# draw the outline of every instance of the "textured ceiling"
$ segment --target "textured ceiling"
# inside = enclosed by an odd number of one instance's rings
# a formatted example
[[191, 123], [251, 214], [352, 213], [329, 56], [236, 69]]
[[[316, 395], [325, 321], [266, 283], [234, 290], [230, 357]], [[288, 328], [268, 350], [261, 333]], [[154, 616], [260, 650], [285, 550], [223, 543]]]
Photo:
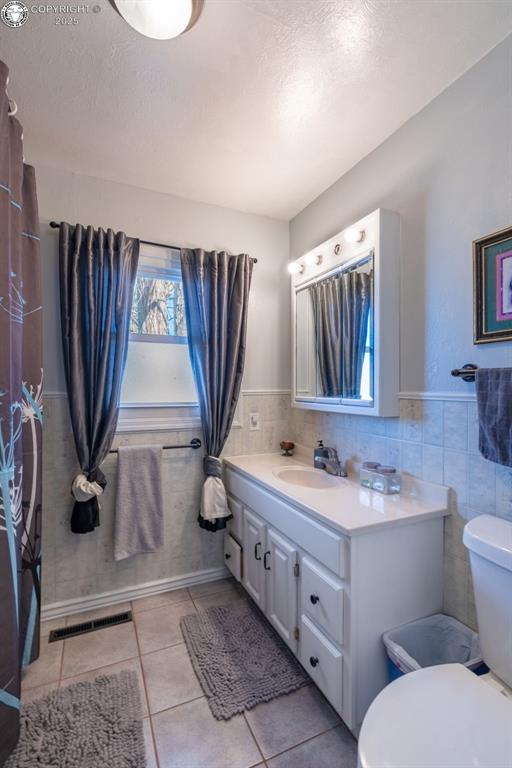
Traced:
[[54, 14], [31, 14], [24, 28], [0, 30], [0, 56], [11, 67], [10, 93], [17, 100], [24, 129], [27, 160], [225, 206], [289, 219], [369, 152], [512, 31], [512, 2], [487, 0], [209, 0], [196, 27], [175, 41], [152, 41], [137, 34], [116, 13], [106, 0], [96, 0], [102, 11], [81, 17], [77, 26], [56, 25]]

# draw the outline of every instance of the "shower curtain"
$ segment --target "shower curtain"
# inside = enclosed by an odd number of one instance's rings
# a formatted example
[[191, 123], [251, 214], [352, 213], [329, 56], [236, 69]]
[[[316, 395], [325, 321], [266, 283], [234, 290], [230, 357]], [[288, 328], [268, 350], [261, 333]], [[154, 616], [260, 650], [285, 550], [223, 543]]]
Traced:
[[9, 115], [9, 102], [5, 91], [9, 69], [0, 60], [0, 585], [0, 766], [4, 763], [18, 739], [20, 696], [20, 669], [35, 659], [39, 652], [41, 489], [42, 383], [40, 272], [37, 202], [34, 169], [23, 162], [22, 129], [18, 121]]

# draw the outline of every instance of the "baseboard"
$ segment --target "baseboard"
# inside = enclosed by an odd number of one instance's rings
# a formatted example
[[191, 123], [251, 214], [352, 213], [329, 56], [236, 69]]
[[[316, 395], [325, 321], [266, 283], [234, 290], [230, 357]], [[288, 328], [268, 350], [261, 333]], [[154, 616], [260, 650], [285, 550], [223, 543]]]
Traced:
[[89, 596], [83, 596], [42, 606], [41, 619], [45, 620], [63, 617], [72, 614], [116, 604], [181, 588], [209, 582], [227, 577], [231, 575], [225, 566], [196, 572], [177, 577], [173, 577]]

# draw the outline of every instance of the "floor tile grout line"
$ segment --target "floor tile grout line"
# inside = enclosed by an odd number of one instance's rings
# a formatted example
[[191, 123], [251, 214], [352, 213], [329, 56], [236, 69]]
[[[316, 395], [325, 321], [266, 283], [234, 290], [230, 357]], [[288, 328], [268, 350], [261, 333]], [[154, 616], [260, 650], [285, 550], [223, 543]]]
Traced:
[[[142, 658], [141, 650], [135, 618], [133, 619], [133, 623], [138, 653], [138, 657], [142, 678], [144, 690], [144, 694], [146, 701], [149, 720], [154, 755], [157, 768], [160, 768], [160, 764], [153, 725], [150, 709], [149, 695], [148, 694], [144, 669]], [[132, 601], [130, 601], [130, 605], [132, 608]]]
[[141, 658], [148, 655], [171, 648], [184, 644], [184, 641], [179, 641], [179, 642], [164, 646], [161, 648], [157, 648], [144, 652], [140, 654]]
[[133, 661], [133, 660], [141, 658], [137, 655], [135, 656], [131, 656], [127, 658], [116, 661], [110, 662], [97, 667], [67, 676], [62, 676], [61, 679], [63, 681], [69, 680], [75, 677], [79, 677], [96, 672], [100, 672], [108, 667]]
[[179, 703], [158, 711], [158, 712], [151, 713], [151, 717], [160, 715], [162, 714], [176, 709], [187, 704], [198, 701], [202, 699], [207, 699], [203, 693], [201, 696], [195, 697], [189, 700], [185, 701]]
[[180, 645], [185, 645], [185, 641], [180, 641], [182, 642], [175, 643], [169, 646], [164, 646], [163, 648], [159, 648], [154, 650], [143, 653], [141, 651], [140, 656], [141, 660], [144, 657], [159, 653], [159, 652], [170, 649], [171, 648], [175, 648]]
[[[265, 757], [258, 741], [248, 720], [246, 716], [246, 712], [245, 710], [242, 714], [242, 715], [245, 721], [249, 731], [252, 737], [261, 756], [263, 763], [265, 763]], [[258, 765], [257, 763], [254, 765]]]
[[[147, 608], [143, 608], [136, 610], [132, 608], [132, 613], [134, 617], [143, 613], [153, 610], [166, 608], [170, 608], [188, 601], [192, 599], [189, 596], [184, 598], [170, 603], [165, 602], [159, 605], [155, 605]], [[146, 599], [144, 598], [137, 598], [140, 599]]]
[[280, 756], [317, 738], [326, 734], [335, 729], [339, 727], [343, 723], [339, 723], [330, 727], [291, 746], [286, 749], [279, 752], [269, 757], [263, 758], [267, 761], [270, 761]]

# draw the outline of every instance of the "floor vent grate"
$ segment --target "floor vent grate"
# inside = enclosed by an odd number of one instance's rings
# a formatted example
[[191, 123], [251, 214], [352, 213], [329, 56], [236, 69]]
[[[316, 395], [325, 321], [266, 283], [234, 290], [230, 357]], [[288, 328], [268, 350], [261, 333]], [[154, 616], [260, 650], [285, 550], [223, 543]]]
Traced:
[[49, 640], [50, 643], [91, 632], [108, 627], [130, 622], [133, 620], [131, 611], [127, 611], [119, 614], [112, 615], [54, 630], [50, 631]]

